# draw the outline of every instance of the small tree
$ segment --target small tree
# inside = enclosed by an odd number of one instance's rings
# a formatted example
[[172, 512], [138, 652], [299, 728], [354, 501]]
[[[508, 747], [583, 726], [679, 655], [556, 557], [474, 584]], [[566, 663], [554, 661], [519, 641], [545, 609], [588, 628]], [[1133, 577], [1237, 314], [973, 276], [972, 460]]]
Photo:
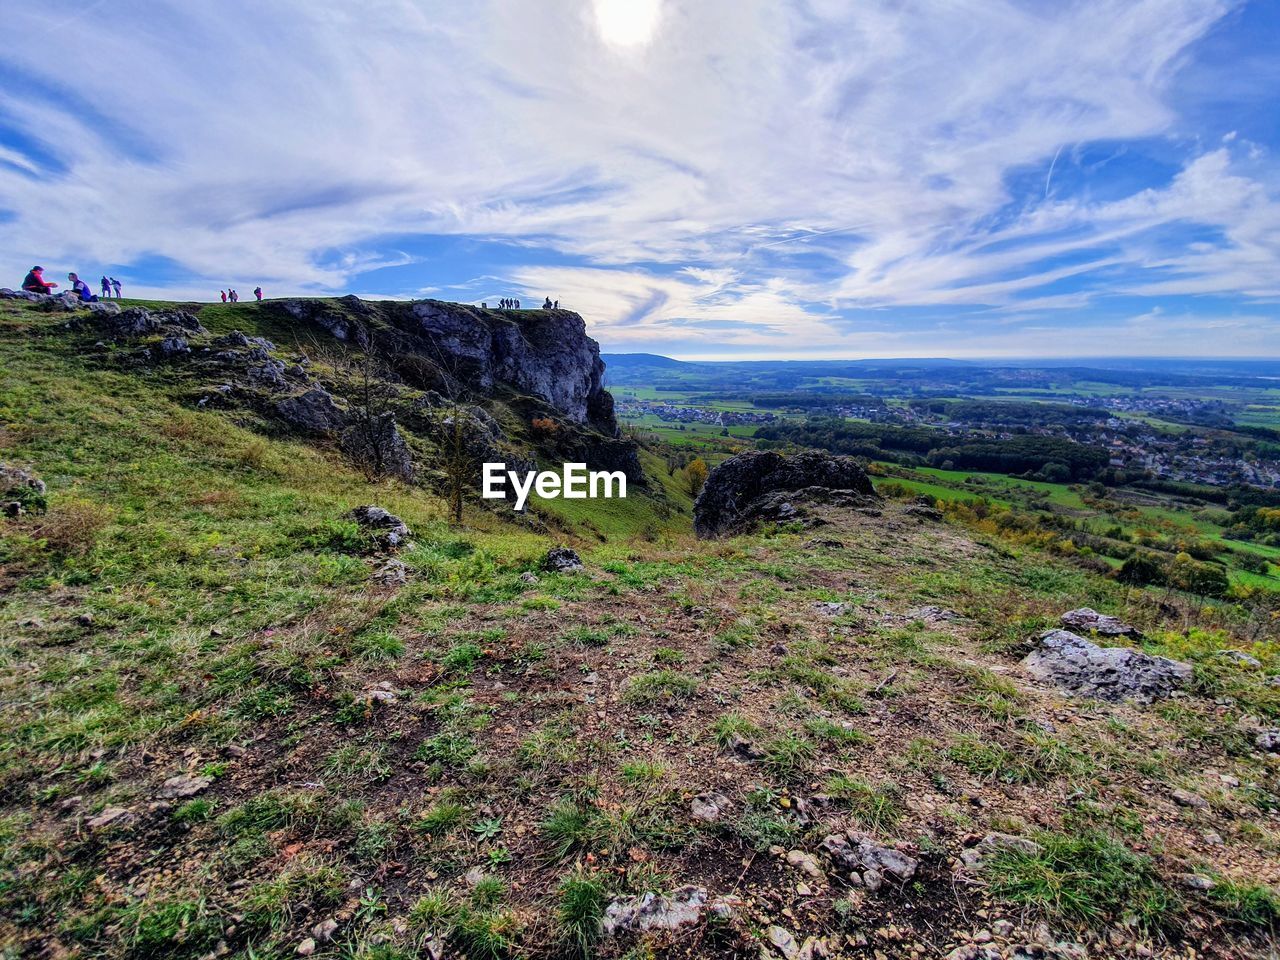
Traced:
[[691, 496], [696, 497], [701, 491], [707, 479], [709, 472], [707, 465], [701, 458], [696, 458], [684, 469], [683, 480], [685, 489]]
[[350, 384], [347, 426], [341, 437], [342, 447], [358, 464], [371, 480], [380, 480], [394, 474], [407, 480], [412, 478], [407, 449], [395, 423], [395, 408], [398, 400], [397, 377], [384, 358], [377, 339], [369, 329], [363, 326], [357, 329], [354, 339], [360, 353], [345, 351], [331, 355], [330, 361], [337, 375]]

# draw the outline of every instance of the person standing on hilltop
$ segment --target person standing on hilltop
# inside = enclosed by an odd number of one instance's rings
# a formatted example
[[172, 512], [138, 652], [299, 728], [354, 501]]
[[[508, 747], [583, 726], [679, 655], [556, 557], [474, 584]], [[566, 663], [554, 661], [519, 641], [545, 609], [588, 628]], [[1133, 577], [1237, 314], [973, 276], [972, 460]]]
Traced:
[[521, 300], [517, 299], [514, 302], [514, 308], [518, 310], [519, 308], [520, 310], [520, 301]]
[[58, 284], [52, 281], [46, 281], [43, 276], [43, 267], [38, 265], [32, 267], [24, 279], [22, 286], [23, 291], [45, 294], [51, 294]]
[[228, 294], [230, 302], [234, 304], [238, 302], [238, 295], [234, 288], [230, 288]]
[[253, 292], [255, 297], [257, 301], [261, 302], [263, 298], [263, 292], [261, 286], [256, 286]]
[[228, 302], [228, 298], [227, 294], [225, 290], [220, 290], [221, 299], [224, 304]]
[[550, 297], [546, 297], [542, 308], [545, 310], [549, 310], [552, 309], [552, 301]]
[[105, 275], [101, 277], [100, 285], [101, 287], [101, 296], [104, 298], [111, 298], [111, 287], [110, 282]]
[[559, 303], [558, 299], [554, 301], [553, 309], [559, 310]]
[[118, 279], [114, 278], [110, 278], [110, 282], [113, 288], [115, 298], [117, 299], [121, 298], [121, 283]]

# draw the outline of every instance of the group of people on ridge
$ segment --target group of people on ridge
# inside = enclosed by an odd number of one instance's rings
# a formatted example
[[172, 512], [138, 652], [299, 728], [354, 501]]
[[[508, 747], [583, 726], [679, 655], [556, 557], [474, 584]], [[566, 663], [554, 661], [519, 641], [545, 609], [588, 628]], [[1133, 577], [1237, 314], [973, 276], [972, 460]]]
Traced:
[[[223, 303], [238, 303], [239, 299], [238, 293], [235, 289], [227, 288], [229, 289], [220, 291], [221, 299]], [[258, 286], [254, 289], [253, 293], [257, 301], [262, 301], [263, 297], [262, 287]]]
[[[60, 285], [55, 281], [45, 280], [42, 266], [37, 265], [32, 267], [24, 279], [22, 289], [28, 293], [51, 294]], [[100, 298], [93, 293], [88, 284], [79, 278], [75, 272], [70, 272], [67, 277], [70, 284], [70, 290], [86, 302], [97, 302]], [[121, 281], [103, 276], [101, 280], [102, 298], [121, 297]]]
[[[520, 300], [512, 298], [501, 298], [498, 303], [498, 309], [520, 309]], [[559, 300], [553, 302], [548, 296], [542, 306], [543, 309], [559, 309]], [[481, 305], [487, 309], [487, 301]]]

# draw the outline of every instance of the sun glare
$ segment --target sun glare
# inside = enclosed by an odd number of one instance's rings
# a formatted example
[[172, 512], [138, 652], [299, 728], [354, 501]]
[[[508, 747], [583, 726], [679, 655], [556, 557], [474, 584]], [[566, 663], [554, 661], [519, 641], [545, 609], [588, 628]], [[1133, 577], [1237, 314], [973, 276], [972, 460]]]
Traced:
[[637, 47], [650, 42], [656, 30], [661, 12], [661, 0], [593, 0], [598, 31], [602, 40], [613, 47]]

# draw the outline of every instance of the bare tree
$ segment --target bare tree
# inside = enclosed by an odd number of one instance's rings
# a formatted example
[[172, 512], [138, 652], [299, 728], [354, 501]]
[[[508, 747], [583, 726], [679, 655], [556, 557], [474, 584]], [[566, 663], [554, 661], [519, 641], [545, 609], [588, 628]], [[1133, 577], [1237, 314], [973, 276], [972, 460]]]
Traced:
[[379, 338], [367, 326], [359, 325], [352, 338], [352, 345], [358, 349], [329, 352], [327, 359], [338, 378], [346, 382], [349, 405], [346, 428], [341, 433], [341, 447], [361, 468], [372, 481], [397, 476], [407, 481], [413, 478], [412, 464], [407, 446], [396, 425], [396, 411], [400, 392], [396, 385], [397, 377], [388, 361]]

